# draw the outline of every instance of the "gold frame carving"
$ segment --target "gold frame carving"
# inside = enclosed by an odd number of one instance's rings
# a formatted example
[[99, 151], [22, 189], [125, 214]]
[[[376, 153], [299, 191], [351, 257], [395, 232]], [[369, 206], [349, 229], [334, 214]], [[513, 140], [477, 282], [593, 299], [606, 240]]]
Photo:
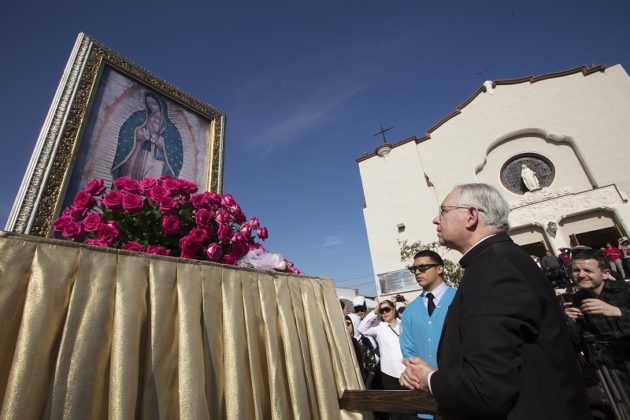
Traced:
[[206, 190], [222, 193], [223, 184], [225, 116], [215, 108], [200, 101], [82, 33], [77, 39], [41, 132], [5, 228], [9, 231], [45, 237], [50, 235], [52, 222], [61, 209], [82, 138], [84, 128], [91, 109], [91, 102], [96, 92], [101, 74], [105, 65], [142, 84], [210, 121], [210, 135], [208, 147], [207, 174]]

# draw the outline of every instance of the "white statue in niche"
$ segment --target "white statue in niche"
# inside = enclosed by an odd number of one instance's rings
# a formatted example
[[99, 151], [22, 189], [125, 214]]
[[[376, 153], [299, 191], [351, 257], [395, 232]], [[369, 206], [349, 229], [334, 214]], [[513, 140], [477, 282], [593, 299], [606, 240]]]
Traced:
[[522, 164], [521, 177], [528, 191], [533, 191], [537, 190], [541, 188], [536, 173], [524, 164]]

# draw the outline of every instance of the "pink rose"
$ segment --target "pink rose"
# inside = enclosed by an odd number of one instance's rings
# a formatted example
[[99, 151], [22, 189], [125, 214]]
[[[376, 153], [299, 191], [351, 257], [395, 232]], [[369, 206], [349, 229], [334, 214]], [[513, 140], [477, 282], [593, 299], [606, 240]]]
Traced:
[[266, 240], [268, 237], [268, 231], [266, 227], [260, 227], [257, 232], [257, 236], [262, 240]]
[[221, 199], [221, 205], [223, 205], [225, 207], [230, 207], [235, 204], [236, 204], [236, 202], [234, 198], [231, 194], [224, 194]]
[[238, 259], [233, 255], [229, 253], [223, 256], [222, 262], [225, 264], [231, 265], [235, 265], [235, 264]]
[[[234, 222], [239, 223], [239, 224], [245, 222], [246, 218], [245, 214], [240, 210], [240, 206], [238, 209], [238, 211], [234, 212], [233, 213], [233, 218]], [[237, 205], [236, 205], [237, 207], [239, 206]]]
[[206, 230], [202, 228], [197, 227], [192, 229], [191, 228], [189, 235], [200, 242], [205, 242], [208, 238], [208, 236]]
[[254, 217], [249, 221], [249, 225], [253, 228], [251, 229], [257, 229], [260, 227], [260, 223], [258, 218], [256, 217]]
[[102, 201], [103, 205], [110, 211], [118, 210], [122, 208], [123, 193], [117, 190], [113, 190], [115, 191], [111, 191], [105, 195]]
[[206, 255], [210, 261], [219, 261], [223, 255], [223, 250], [221, 246], [215, 243], [212, 243], [206, 250]]
[[180, 241], [180, 246], [181, 252], [180, 256], [183, 258], [188, 258], [193, 259], [197, 258], [198, 252], [201, 248], [201, 243], [193, 237], [189, 235], [183, 237]]
[[164, 179], [163, 178], [162, 186], [171, 192], [171, 193], [176, 194], [180, 192], [182, 184], [179, 180], [169, 177]]
[[170, 250], [162, 247], [151, 245], [149, 245], [146, 250], [147, 253], [161, 255], [169, 256], [171, 252]]
[[108, 243], [100, 239], [94, 239], [90, 238], [85, 241], [86, 244], [91, 245], [103, 247], [107, 247], [109, 246]]
[[232, 239], [232, 243], [235, 244], [242, 244], [247, 245], [252, 239], [253, 238], [249, 237], [241, 232], [238, 232], [233, 235]]
[[229, 224], [232, 220], [232, 216], [224, 209], [220, 209], [216, 211], [215, 218], [217, 222], [218, 223], [222, 225]]
[[87, 192], [82, 191], [77, 194], [73, 202], [73, 206], [78, 209], [88, 209], [93, 207], [96, 203], [95, 199]]
[[252, 233], [252, 228], [251, 226], [247, 224], [244, 224], [240, 226], [239, 236], [240, 235], [241, 235], [245, 237], [250, 238]]
[[179, 204], [184, 205], [188, 202], [189, 197], [187, 195], [177, 194], [175, 197], [175, 198]]
[[232, 244], [231, 248], [230, 246], [229, 254], [233, 255], [238, 261], [240, 259], [248, 253], [249, 249], [248, 245], [246, 243], [242, 242], [238, 242], [233, 244]]
[[175, 212], [178, 208], [179, 206], [178, 201], [169, 197], [166, 197], [159, 202], [159, 206], [160, 210], [163, 214], [171, 214]]
[[101, 224], [98, 229], [98, 233], [99, 239], [103, 240], [109, 244], [118, 240], [120, 236], [120, 231], [118, 226], [116, 222], [110, 221], [111, 222]]
[[185, 193], [189, 194], [193, 194], [197, 192], [198, 190], [198, 185], [195, 183], [190, 181], [184, 180], [180, 181], [184, 184], [182, 188]]
[[126, 180], [131, 178], [126, 176], [122, 176], [113, 180], [113, 184], [119, 189], [123, 189], [123, 185]]
[[96, 212], [91, 212], [93, 213], [88, 214], [82, 222], [82, 226], [84, 231], [89, 232], [96, 232], [101, 224], [103, 219], [101, 214]]
[[132, 193], [140, 193], [140, 183], [132, 178], [124, 176], [114, 180], [114, 185], [118, 188], [125, 191]]
[[144, 206], [144, 198], [140, 195], [131, 193], [123, 196], [122, 203], [123, 208], [129, 213], [136, 213], [142, 210]]
[[195, 221], [198, 227], [202, 227], [204, 228], [210, 226], [213, 216], [212, 212], [206, 209], [200, 209], [196, 211], [195, 217]]
[[106, 190], [105, 185], [103, 180], [101, 179], [94, 179], [88, 183], [86, 187], [85, 192], [86, 192], [94, 196], [97, 196], [101, 194]]
[[141, 252], [145, 252], [145, 248], [144, 245], [134, 241], [127, 241], [121, 248], [121, 249], [134, 251]]
[[147, 192], [152, 188], [157, 185], [158, 182], [156, 178], [148, 177], [144, 178], [140, 181], [140, 187], [142, 191]]
[[53, 223], [53, 230], [57, 232], [62, 232], [67, 224], [71, 222], [74, 222], [74, 220], [69, 214], [60, 217], [56, 219]]
[[208, 207], [206, 201], [203, 194], [196, 194], [191, 196], [190, 201], [192, 206], [196, 209], [206, 208]]
[[74, 206], [73, 206], [69, 208], [69, 213], [73, 219], [74, 220], [78, 220], [82, 219], [85, 215], [91, 209], [87, 208], [82, 208]]
[[209, 203], [214, 204], [220, 204], [221, 202], [222, 196], [215, 192], [204, 192], [203, 195], [206, 201], [207, 200]]
[[162, 229], [164, 233], [168, 236], [175, 236], [179, 234], [181, 226], [180, 219], [176, 216], [164, 216], [162, 220]]
[[74, 239], [78, 239], [82, 234], [81, 226], [76, 221], [72, 220], [68, 222], [67, 222], [64, 227], [62, 232], [62, 236], [66, 238]]
[[229, 225], [221, 225], [218, 230], [218, 234], [219, 240], [225, 243], [229, 242], [234, 234], [234, 232], [233, 228]]
[[159, 185], [156, 185], [149, 190], [149, 198], [153, 201], [158, 203], [169, 195], [169, 191], [165, 188]]

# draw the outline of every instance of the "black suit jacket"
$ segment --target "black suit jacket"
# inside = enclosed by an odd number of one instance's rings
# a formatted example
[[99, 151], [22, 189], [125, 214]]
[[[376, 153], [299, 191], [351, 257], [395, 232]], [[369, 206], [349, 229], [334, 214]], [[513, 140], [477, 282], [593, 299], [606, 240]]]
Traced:
[[507, 234], [502, 233], [485, 239], [470, 250], [460, 261], [465, 270], [460, 286], [447, 314], [438, 352], [438, 369], [431, 377], [432, 391], [439, 405], [438, 415], [446, 419], [559, 419], [576, 420], [590, 418], [586, 396], [569, 332], [565, 325], [560, 306], [547, 279], [531, 258], [514, 243]]

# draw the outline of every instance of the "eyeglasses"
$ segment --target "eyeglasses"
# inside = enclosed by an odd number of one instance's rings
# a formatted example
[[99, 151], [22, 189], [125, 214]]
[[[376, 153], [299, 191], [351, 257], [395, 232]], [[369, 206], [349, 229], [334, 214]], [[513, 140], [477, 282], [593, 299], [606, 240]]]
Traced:
[[392, 311], [392, 308], [388, 306], [387, 306], [380, 308], [378, 312], [380, 313], [378, 314], [383, 314], [388, 313]]
[[475, 206], [467, 205], [456, 206], [452, 205], [440, 205], [438, 211], [438, 217], [440, 218], [445, 214], [450, 211], [456, 209], [463, 209], [476, 208], [479, 212], [484, 213], [484, 210]]
[[442, 264], [422, 264], [420, 265], [412, 266], [408, 267], [409, 271], [414, 275], [417, 270], [421, 273], [423, 273], [433, 267], [439, 266]]

